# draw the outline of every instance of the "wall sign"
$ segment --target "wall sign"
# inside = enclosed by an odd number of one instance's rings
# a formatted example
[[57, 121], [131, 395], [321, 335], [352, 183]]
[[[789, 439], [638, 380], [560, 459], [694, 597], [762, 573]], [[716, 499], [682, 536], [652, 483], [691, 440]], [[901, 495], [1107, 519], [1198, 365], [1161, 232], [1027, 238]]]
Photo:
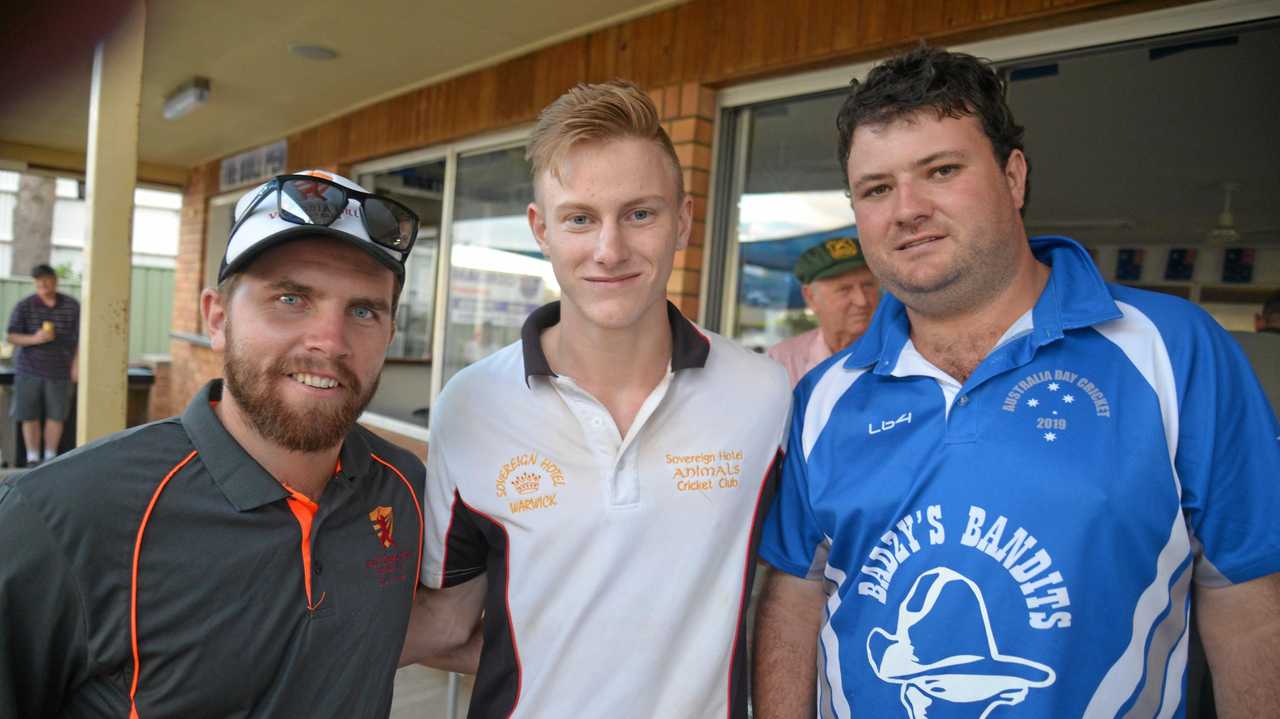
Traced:
[[1179, 281], [1192, 280], [1194, 273], [1194, 268], [1197, 254], [1197, 250], [1193, 248], [1171, 248], [1168, 254], [1164, 276], [1164, 280]]
[[1255, 250], [1251, 248], [1229, 248], [1224, 251], [1222, 278], [1223, 283], [1252, 283], [1255, 257]]
[[1117, 281], [1126, 282], [1138, 281], [1141, 279], [1145, 254], [1145, 250], [1140, 248], [1125, 248], [1118, 251], [1116, 272], [1115, 276]]
[[287, 140], [281, 140], [277, 142], [240, 153], [222, 160], [220, 166], [220, 192], [235, 188], [260, 182], [285, 172], [287, 157]]

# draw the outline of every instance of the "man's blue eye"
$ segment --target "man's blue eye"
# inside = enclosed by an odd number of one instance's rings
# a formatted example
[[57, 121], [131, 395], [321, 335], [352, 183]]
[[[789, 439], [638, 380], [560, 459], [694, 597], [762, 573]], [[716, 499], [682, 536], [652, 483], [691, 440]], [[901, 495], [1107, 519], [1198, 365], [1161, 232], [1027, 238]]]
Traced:
[[359, 319], [370, 319], [374, 317], [374, 313], [369, 307], [355, 307], [352, 311], [355, 316]]
[[294, 305], [298, 304], [301, 300], [297, 295], [289, 294], [284, 294], [279, 297], [279, 301], [287, 305]]

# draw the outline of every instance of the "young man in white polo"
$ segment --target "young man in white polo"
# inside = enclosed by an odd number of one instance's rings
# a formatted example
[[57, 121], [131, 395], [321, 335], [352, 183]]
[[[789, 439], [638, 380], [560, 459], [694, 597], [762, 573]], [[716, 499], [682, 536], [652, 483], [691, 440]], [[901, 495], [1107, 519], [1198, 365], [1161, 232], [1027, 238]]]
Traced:
[[518, 342], [465, 369], [447, 385], [433, 410], [426, 496], [428, 517], [422, 581], [433, 590], [420, 593], [403, 661], [429, 661], [465, 648], [483, 609], [483, 644], [469, 717], [746, 717], [745, 623], [761, 509], [768, 503], [790, 404], [789, 382], [782, 366], [690, 323], [664, 296], [675, 253], [686, 246], [692, 226], [692, 201], [683, 192], [679, 164], [651, 101], [632, 84], [615, 82], [575, 87], [543, 111], [529, 147], [535, 190], [528, 221], [561, 286], [563, 298], [532, 313]]

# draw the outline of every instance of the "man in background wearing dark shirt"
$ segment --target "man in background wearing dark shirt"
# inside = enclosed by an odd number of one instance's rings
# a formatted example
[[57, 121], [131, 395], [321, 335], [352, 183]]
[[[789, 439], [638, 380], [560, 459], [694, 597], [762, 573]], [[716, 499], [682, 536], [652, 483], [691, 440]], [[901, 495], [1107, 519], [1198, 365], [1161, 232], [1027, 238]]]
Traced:
[[70, 406], [71, 386], [76, 380], [76, 357], [79, 333], [79, 304], [75, 298], [57, 292], [57, 274], [48, 264], [39, 264], [32, 271], [36, 292], [20, 301], [13, 309], [8, 324], [8, 341], [19, 348], [16, 356], [11, 419], [21, 421], [28, 467], [41, 462], [41, 418], [43, 418], [43, 446], [45, 459], [56, 455]]

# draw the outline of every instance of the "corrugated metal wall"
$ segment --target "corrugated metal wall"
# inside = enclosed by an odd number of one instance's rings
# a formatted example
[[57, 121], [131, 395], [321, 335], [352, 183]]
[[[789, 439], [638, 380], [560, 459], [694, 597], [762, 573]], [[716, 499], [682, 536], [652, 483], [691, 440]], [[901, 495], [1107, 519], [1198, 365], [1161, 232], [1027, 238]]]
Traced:
[[[132, 267], [129, 352], [130, 361], [137, 361], [145, 354], [168, 353], [174, 283], [174, 270], [167, 268]], [[19, 277], [0, 277], [0, 318], [6, 326], [12, 309], [17, 302], [35, 291], [31, 279]], [[81, 285], [77, 282], [61, 281], [58, 286], [60, 292], [79, 298]]]

